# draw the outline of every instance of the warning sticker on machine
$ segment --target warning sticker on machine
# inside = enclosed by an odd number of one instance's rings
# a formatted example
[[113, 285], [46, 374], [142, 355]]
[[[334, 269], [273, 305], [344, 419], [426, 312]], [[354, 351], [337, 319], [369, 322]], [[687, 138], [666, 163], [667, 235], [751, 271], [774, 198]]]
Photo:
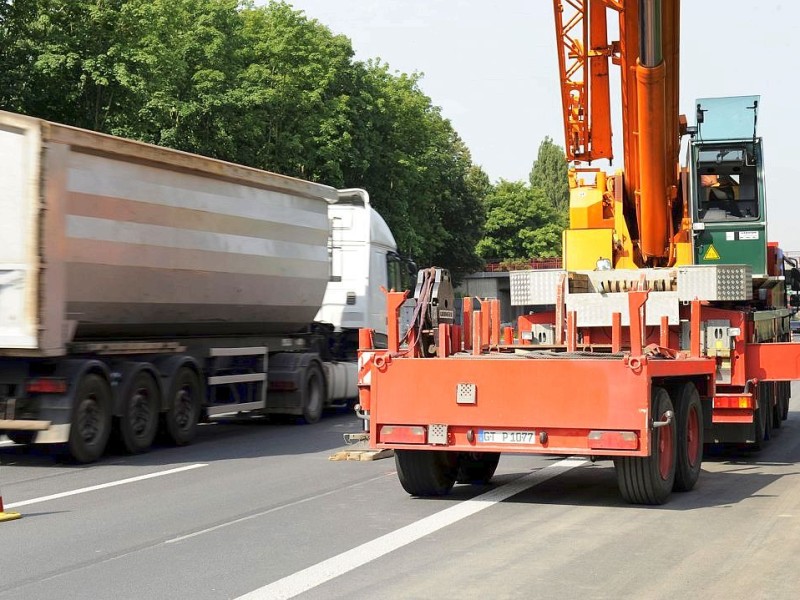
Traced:
[[759, 231], [740, 231], [738, 235], [739, 240], [759, 240]]
[[720, 256], [715, 248], [712, 243], [708, 248], [705, 253], [703, 257], [704, 260], [719, 260]]

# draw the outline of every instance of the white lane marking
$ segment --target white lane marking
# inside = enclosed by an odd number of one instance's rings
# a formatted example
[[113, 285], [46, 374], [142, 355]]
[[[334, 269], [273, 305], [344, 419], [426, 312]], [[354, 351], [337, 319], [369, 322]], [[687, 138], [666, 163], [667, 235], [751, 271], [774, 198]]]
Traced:
[[255, 518], [318, 499], [334, 494], [339, 493], [344, 490], [361, 486], [394, 474], [395, 473], [388, 473], [346, 486], [337, 488], [311, 497], [301, 499], [278, 506], [253, 514], [188, 534], [171, 539], [164, 542], [165, 544], [169, 544], [178, 542], [220, 529]]
[[586, 463], [586, 459], [565, 459], [446, 509], [302, 570], [241, 596], [235, 600], [285, 600], [296, 596], [379, 558], [441, 529], [475, 514], [532, 487]]
[[147, 474], [87, 487], [69, 491], [31, 499], [14, 503], [5, 504], [5, 508], [11, 508], [20, 507], [89, 492], [136, 482], [195, 469], [202, 467], [208, 466], [207, 462], [194, 464], [167, 470]]

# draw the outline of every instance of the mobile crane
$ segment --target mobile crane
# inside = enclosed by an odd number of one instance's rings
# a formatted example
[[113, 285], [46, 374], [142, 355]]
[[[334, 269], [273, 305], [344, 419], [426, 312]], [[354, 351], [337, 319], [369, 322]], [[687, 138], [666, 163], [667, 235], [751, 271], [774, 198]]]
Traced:
[[[697, 100], [695, 126], [678, 114], [679, 0], [553, 0], [567, 156], [570, 161], [570, 224], [563, 237], [564, 270], [511, 272], [511, 302], [532, 309], [518, 320], [516, 328], [501, 327], [498, 299], [465, 298], [459, 326], [448, 272], [435, 268], [420, 271], [414, 296], [388, 291], [388, 350], [375, 349], [371, 330], [361, 330], [359, 414], [366, 422], [373, 448], [394, 448], [399, 481], [408, 493], [421, 496], [446, 494], [455, 483], [488, 483], [502, 453], [569, 454], [614, 460], [621, 495], [632, 504], [661, 504], [675, 491], [690, 491], [698, 480], [705, 442], [740, 442], [759, 447], [788, 414], [789, 382], [800, 378], [800, 344], [791, 343], [786, 287], [800, 288], [798, 265], [787, 261], [776, 244], [767, 243], [762, 141], [756, 134], [758, 96]], [[611, 175], [591, 166], [593, 161], [612, 158], [609, 71], [612, 64], [620, 67], [624, 171]], [[609, 42], [608, 16], [619, 19], [619, 40]], [[688, 166], [680, 167], [679, 154], [683, 137], [688, 137]]]

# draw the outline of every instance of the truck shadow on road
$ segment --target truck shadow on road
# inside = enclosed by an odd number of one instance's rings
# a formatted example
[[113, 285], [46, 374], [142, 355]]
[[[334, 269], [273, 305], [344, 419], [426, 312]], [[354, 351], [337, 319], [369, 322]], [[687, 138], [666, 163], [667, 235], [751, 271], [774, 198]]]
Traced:
[[[669, 510], [686, 511], [705, 508], [731, 506], [744, 502], [777, 497], [785, 486], [776, 483], [787, 477], [800, 475], [800, 429], [794, 424], [773, 432], [772, 438], [760, 452], [742, 447], [729, 446], [710, 448], [704, 456], [700, 477], [694, 489], [685, 493], [673, 493], [665, 504], [652, 507], [632, 506], [624, 501], [618, 488], [616, 473], [611, 460], [599, 460], [574, 469], [526, 490], [505, 501], [511, 503], [566, 505], [597, 507], [641, 508], [652, 510]], [[490, 489], [490, 487], [456, 486], [450, 497], [467, 499]], [[526, 473], [505, 473], [495, 477], [492, 482], [493, 487], [507, 483]], [[556, 462], [562, 458], [547, 459]], [[504, 466], [501, 457], [500, 472]]]
[[331, 412], [319, 422], [311, 425], [284, 420], [219, 418], [199, 426], [196, 438], [190, 445], [177, 447], [157, 441], [149, 452], [130, 456], [111, 444], [105, 455], [98, 462], [86, 465], [75, 464], [65, 457], [63, 446], [49, 445], [0, 445], [0, 466], [48, 467], [59, 466], [77, 469], [126, 464], [140, 466], [161, 466], [179, 463], [208, 462], [224, 460], [321, 453], [330, 454], [344, 446], [343, 434], [360, 431], [361, 423], [352, 413]]
[[631, 508], [641, 508], [683, 511], [704, 508], [734, 505], [750, 499], [770, 497], [776, 495], [764, 492], [770, 485], [787, 476], [800, 474], [796, 468], [790, 471], [783, 469], [781, 473], [763, 472], [763, 465], [755, 461], [738, 465], [745, 468], [718, 470], [703, 469], [697, 484], [692, 491], [684, 493], [673, 493], [664, 505], [652, 507], [634, 507], [623, 500], [618, 489], [616, 473], [611, 462], [599, 461], [592, 465], [577, 469], [512, 497], [508, 502], [522, 503]]

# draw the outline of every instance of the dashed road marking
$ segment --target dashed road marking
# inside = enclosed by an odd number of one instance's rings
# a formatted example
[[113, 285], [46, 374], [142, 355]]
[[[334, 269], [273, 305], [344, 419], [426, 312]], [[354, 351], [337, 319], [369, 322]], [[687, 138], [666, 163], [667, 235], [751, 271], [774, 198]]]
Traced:
[[13, 503], [5, 504], [5, 508], [13, 508], [30, 505], [71, 496], [90, 492], [159, 477], [178, 473], [208, 466], [207, 462], [194, 464], [167, 470], [147, 474], [101, 484], [64, 492], [49, 495]]

